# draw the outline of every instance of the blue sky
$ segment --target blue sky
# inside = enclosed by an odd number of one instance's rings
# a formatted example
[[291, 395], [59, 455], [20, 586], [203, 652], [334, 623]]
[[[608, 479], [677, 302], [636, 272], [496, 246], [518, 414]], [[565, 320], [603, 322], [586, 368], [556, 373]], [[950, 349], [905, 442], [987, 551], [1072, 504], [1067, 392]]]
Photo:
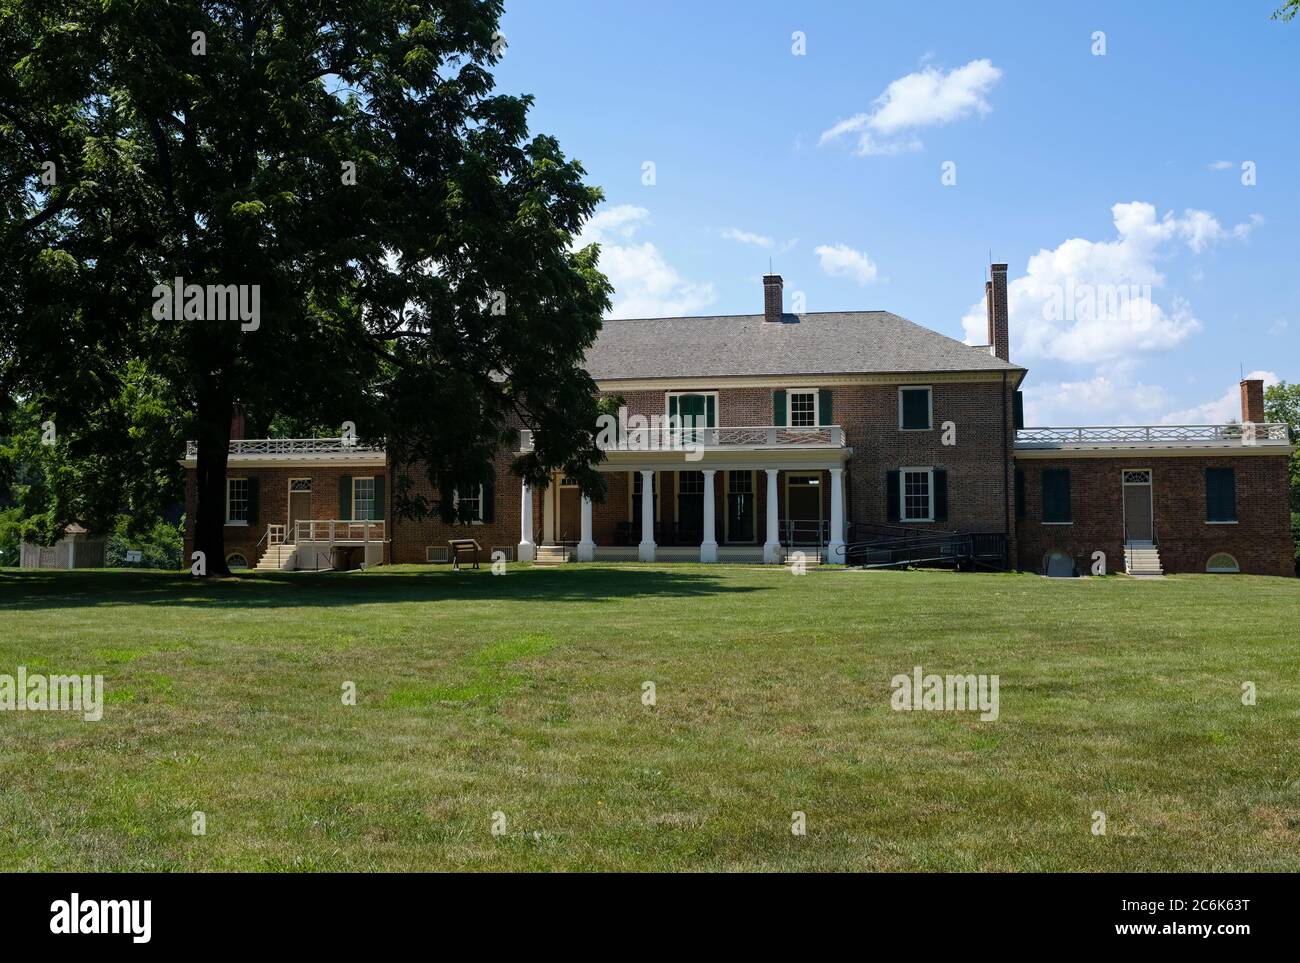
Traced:
[[[1279, 0], [1222, 3], [928, 4], [515, 0], [501, 25], [508, 47], [496, 72], [502, 92], [535, 94], [532, 129], [553, 134], [607, 195], [586, 235], [602, 242], [602, 266], [616, 284], [614, 317], [761, 312], [760, 277], [770, 262], [785, 279], [787, 310], [800, 291], [807, 311], [887, 309], [952, 336], [983, 344], [982, 291], [988, 258], [1010, 264], [1013, 360], [1028, 366], [1028, 418], [1036, 424], [1218, 422], [1236, 414], [1239, 372], [1300, 380], [1300, 191], [1296, 182], [1300, 150], [1300, 25], [1268, 20]], [[1059, 297], [1086, 298], [1089, 289], [1113, 299], [1090, 317], [1086, 303], [1064, 318]], [[1105, 55], [1094, 54], [1096, 31], [1104, 32]], [[1254, 185], [1242, 183], [1246, 162], [1254, 164]], [[805, 53], [796, 55], [794, 32], [803, 32]], [[645, 162], [653, 162], [654, 184], [645, 184]]]

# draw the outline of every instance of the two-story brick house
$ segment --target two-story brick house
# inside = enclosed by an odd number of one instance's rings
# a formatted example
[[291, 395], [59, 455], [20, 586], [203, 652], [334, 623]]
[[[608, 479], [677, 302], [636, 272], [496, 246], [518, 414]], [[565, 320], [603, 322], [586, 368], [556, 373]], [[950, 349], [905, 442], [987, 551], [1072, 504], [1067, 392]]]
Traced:
[[986, 286], [990, 344], [969, 346], [885, 311], [784, 313], [781, 277], [765, 276], [763, 314], [607, 321], [584, 364], [603, 394], [621, 398], [626, 411], [604, 447], [607, 497], [594, 504], [562, 477], [535, 491], [508, 472], [513, 451], [500, 453], [494, 483], [459, 497], [470, 500], [475, 523], [446, 525], [436, 519], [388, 521], [384, 493], [400, 475], [426, 485], [419, 467], [389, 465], [381, 445], [347, 444], [341, 439], [239, 439], [231, 442], [227, 545], [234, 562], [310, 569], [355, 561], [407, 563], [443, 559], [450, 538], [467, 536], [520, 560], [781, 561], [794, 549], [829, 560], [884, 565], [934, 557], [949, 559], [962, 538], [975, 538], [981, 562], [1055, 573], [1091, 571], [1101, 551], [1110, 569], [1185, 571], [1232, 570], [1279, 575], [1291, 573], [1286, 427], [1263, 425], [1262, 384], [1243, 382], [1243, 426], [1023, 429], [1018, 392], [1027, 372], [1009, 360], [1005, 265], [998, 264]]

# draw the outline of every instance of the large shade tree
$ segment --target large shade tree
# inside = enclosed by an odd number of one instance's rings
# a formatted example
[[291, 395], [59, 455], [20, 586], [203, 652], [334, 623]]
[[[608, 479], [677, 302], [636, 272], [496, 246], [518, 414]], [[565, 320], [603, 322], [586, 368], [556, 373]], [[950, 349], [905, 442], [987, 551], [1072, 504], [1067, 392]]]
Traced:
[[[69, 461], [99, 458], [115, 470], [91, 491], [55, 499], [51, 525], [82, 516], [110, 517], [130, 480], [121, 456], [168, 433], [156, 425], [132, 433], [138, 405], [122, 402], [132, 383], [148, 385], [148, 418], [165, 411], [171, 434], [198, 439], [196, 540], [210, 573], [224, 573], [224, 491], [232, 402], [241, 401], [265, 421], [291, 411], [322, 424], [354, 423], [361, 435], [385, 435], [395, 459], [424, 464], [438, 496], [426, 502], [396, 492], [394, 510], [454, 512], [453, 491], [486, 479], [490, 458], [515, 426], [534, 428], [538, 444], [514, 468], [535, 483], [560, 468], [596, 494], [595, 387], [579, 366], [610, 298], [594, 246], [575, 251], [571, 242], [601, 197], [553, 138], [528, 132], [529, 97], [498, 95], [489, 69], [504, 52], [499, 0], [341, 0], [337, 2], [156, 0], [0, 0], [0, 298], [0, 403], [20, 402], [56, 424]], [[173, 310], [172, 279], [199, 286]], [[225, 305], [247, 309], [240, 317], [218, 317]]]

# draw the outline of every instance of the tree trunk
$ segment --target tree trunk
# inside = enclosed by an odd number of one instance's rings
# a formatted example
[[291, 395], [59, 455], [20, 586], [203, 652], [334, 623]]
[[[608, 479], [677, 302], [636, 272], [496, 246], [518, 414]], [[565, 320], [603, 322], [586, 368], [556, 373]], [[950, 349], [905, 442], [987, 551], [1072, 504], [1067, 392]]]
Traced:
[[194, 548], [205, 556], [207, 576], [229, 576], [230, 572], [226, 562], [224, 543], [226, 484], [232, 401], [206, 395], [200, 399], [196, 480], [196, 522]]

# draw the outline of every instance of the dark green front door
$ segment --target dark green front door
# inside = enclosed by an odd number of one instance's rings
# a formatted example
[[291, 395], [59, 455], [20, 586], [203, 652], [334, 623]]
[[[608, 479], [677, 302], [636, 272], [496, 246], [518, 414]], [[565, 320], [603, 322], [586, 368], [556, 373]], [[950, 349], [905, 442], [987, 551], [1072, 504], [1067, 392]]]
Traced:
[[730, 543], [752, 543], [754, 539], [754, 513], [753, 474], [750, 470], [728, 471], [727, 510], [727, 521], [726, 538]]

